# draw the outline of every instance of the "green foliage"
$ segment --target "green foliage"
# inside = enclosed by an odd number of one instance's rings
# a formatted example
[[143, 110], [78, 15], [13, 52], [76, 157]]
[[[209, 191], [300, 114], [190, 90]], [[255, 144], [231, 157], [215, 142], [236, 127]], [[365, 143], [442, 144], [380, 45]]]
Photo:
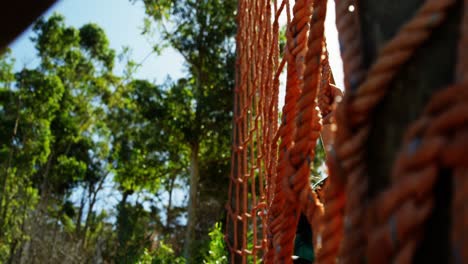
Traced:
[[115, 54], [113, 50], [109, 49], [109, 42], [106, 36], [104, 31], [98, 25], [94, 24], [87, 24], [80, 28], [80, 44], [84, 49], [88, 51], [91, 57], [96, 58], [102, 61], [106, 67], [111, 69], [113, 66]]
[[280, 28], [279, 37], [279, 50], [281, 55], [285, 54], [285, 50], [287, 39], [286, 33], [287, 29], [286, 25], [285, 25]]
[[[90, 231], [98, 232], [100, 223], [94, 220], [98, 218], [94, 211], [97, 193], [101, 190], [105, 178], [109, 173], [109, 155], [108, 140], [109, 130], [104, 122], [105, 109], [104, 98], [115, 79], [112, 73], [114, 54], [102, 29], [92, 24], [86, 25], [79, 29], [66, 26], [62, 16], [55, 14], [46, 20], [41, 18], [33, 27], [33, 39], [40, 61], [39, 66], [33, 69], [25, 69], [13, 74], [12, 60], [7, 53], [0, 58], [0, 163], [2, 169], [0, 173], [0, 235], [0, 261], [14, 261], [28, 240], [32, 250], [72, 235], [77, 235], [70, 240], [84, 247], [94, 243]], [[55, 261], [48, 258], [62, 249], [54, 247], [36, 254], [37, 261]], [[69, 199], [76, 188], [83, 188], [81, 205], [72, 205]], [[65, 247], [68, 243], [58, 243]]]
[[[2, 169], [0, 173], [0, 231], [0, 246], [1, 250], [0, 261], [7, 260], [11, 251], [11, 247], [28, 238], [27, 234], [22, 230], [25, 222], [38, 200], [38, 190], [32, 187], [29, 176], [34, 172], [34, 168], [44, 163], [46, 155], [50, 150], [50, 130], [48, 126], [51, 121], [51, 114], [41, 108], [50, 105], [52, 111], [56, 110], [56, 101], [55, 96], [59, 97], [63, 88], [57, 80], [52, 78], [36, 78], [44, 87], [44, 92], [36, 94], [31, 92], [34, 81], [30, 83], [30, 87], [20, 86], [16, 80], [22, 78], [21, 74], [14, 75], [12, 71], [12, 61], [7, 53], [2, 58], [1, 67], [3, 87], [0, 87], [0, 165]], [[46, 105], [39, 108], [33, 109], [35, 102]], [[52, 95], [48, 92], [58, 92], [58, 95]], [[34, 78], [40, 73], [35, 72]]]
[[111, 98], [108, 119], [108, 124], [113, 132], [111, 137], [114, 166], [116, 174], [115, 179], [121, 186], [123, 190], [139, 191], [144, 190], [154, 192], [160, 188], [161, 180], [163, 180], [170, 164], [170, 153], [180, 153], [180, 148], [170, 146], [171, 137], [164, 129], [167, 122], [167, 112], [162, 91], [156, 86], [146, 81], [135, 80], [119, 87]]
[[323, 146], [322, 140], [319, 138], [316, 145], [315, 149], [315, 153], [314, 160], [311, 166], [311, 183], [314, 184], [321, 180], [321, 179], [325, 177], [324, 172], [325, 161], [326, 155], [325, 150]]
[[146, 248], [140, 259], [137, 263], [140, 264], [184, 264], [185, 260], [181, 257], [177, 257], [174, 252], [172, 248], [168, 245], [161, 241], [157, 247], [153, 252], [149, 252]]
[[[37, 204], [39, 198], [37, 190], [28, 185], [23, 179], [20, 179], [16, 182], [8, 181], [5, 192], [8, 196], [3, 203], [3, 209], [2, 224], [3, 222], [2, 233], [0, 243], [0, 263], [5, 263], [10, 257], [11, 247], [22, 241], [27, 241], [31, 238], [22, 228], [27, 220], [31, 212]], [[9, 176], [13, 175], [13, 171]]]
[[212, 229], [209, 234], [210, 240], [208, 253], [205, 258], [204, 263], [207, 264], [228, 264], [227, 251], [225, 245], [223, 232], [221, 223], [217, 222]]
[[[234, 85], [235, 43], [234, 35], [236, 30], [235, 15], [237, 5], [235, 0], [224, 1], [218, 0], [199, 1], [193, 0], [161, 1], [153, 0], [140, 0], [146, 7], [145, 33], [151, 33], [148, 19], [151, 19], [163, 38], [154, 43], [169, 45], [180, 53], [185, 60], [187, 77], [168, 83], [165, 101], [169, 122], [164, 126], [166, 133], [174, 137], [174, 142], [182, 148], [187, 150], [184, 154], [192, 154], [190, 164], [198, 164], [198, 171], [192, 171], [190, 191], [194, 194], [188, 205], [189, 211], [194, 213], [188, 216], [186, 250], [188, 261], [201, 262], [204, 256], [199, 253], [207, 240], [208, 231], [222, 215], [228, 180], [226, 173], [229, 169], [230, 142], [233, 101], [232, 97]], [[202, 214], [205, 220], [201, 223], [197, 220]], [[193, 234], [196, 221], [198, 227], [195, 235]], [[198, 182], [196, 175], [203, 175]], [[186, 155], [185, 160], [190, 159]]]
[[0, 53], [0, 80], [1, 86], [5, 88], [9, 86], [14, 82], [15, 78], [13, 71], [13, 67], [15, 60], [11, 56], [11, 52], [8, 48], [4, 53]]
[[115, 258], [116, 263], [134, 263], [138, 261], [144, 253], [144, 250], [151, 245], [151, 230], [155, 229], [153, 221], [155, 220], [154, 216], [145, 211], [143, 207], [139, 204], [132, 206], [122, 202], [118, 207], [117, 230], [118, 228], [118, 247]]

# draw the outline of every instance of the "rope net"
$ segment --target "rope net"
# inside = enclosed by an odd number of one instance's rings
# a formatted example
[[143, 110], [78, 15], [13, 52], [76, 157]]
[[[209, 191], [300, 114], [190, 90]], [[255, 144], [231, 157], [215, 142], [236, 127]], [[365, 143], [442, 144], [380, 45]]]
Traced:
[[[468, 263], [468, 208], [466, 204], [468, 196], [468, 34], [468, 1], [464, 0], [455, 83], [434, 94], [419, 118], [409, 126], [393, 168], [390, 185], [369, 202], [368, 193], [368, 177], [365, 145], [369, 135], [373, 113], [390, 88], [390, 84], [404, 64], [410, 60], [415, 52], [447, 18], [449, 10], [457, 0], [426, 0], [414, 15], [379, 52], [377, 58], [369, 69], [365, 69], [362, 62], [359, 4], [357, 0], [336, 0], [336, 20], [344, 71], [344, 96], [341, 101], [341, 92], [333, 84], [324, 34], [324, 25], [327, 8], [327, 0], [296, 0], [291, 7], [289, 1], [253, 0], [239, 0], [237, 18], [238, 26], [237, 41], [236, 84], [234, 100], [234, 123], [231, 173], [227, 209], [226, 238], [231, 263], [293, 263], [295, 232], [301, 215], [305, 216], [313, 231], [312, 240], [317, 263], [363, 263], [410, 263], [423, 234], [423, 228], [434, 207], [433, 189], [442, 169], [450, 169], [453, 175], [452, 220], [451, 244], [454, 263]], [[310, 171], [316, 144], [321, 136], [327, 146], [328, 180], [320, 199], [310, 185]], [[280, 75], [286, 69], [286, 85], [285, 102], [280, 114], [278, 110]], [[286, 45], [280, 52], [279, 20], [281, 16], [286, 16]]]
[[[275, 75], [281, 67], [278, 63], [279, 57], [278, 35], [279, 29], [278, 16], [273, 24], [271, 0], [262, 1], [238, 1], [238, 27], [237, 40], [236, 83], [234, 102], [234, 119], [233, 142], [230, 183], [228, 196], [230, 200], [227, 206], [227, 244], [231, 253], [231, 263], [257, 262], [266, 246], [267, 236], [266, 222], [267, 202], [270, 198], [272, 186], [266, 184], [274, 178], [272, 171], [276, 166], [277, 156], [275, 146], [272, 142], [278, 128], [277, 121], [278, 111], [277, 106], [279, 83], [279, 74]], [[278, 5], [274, 2], [275, 11]]]

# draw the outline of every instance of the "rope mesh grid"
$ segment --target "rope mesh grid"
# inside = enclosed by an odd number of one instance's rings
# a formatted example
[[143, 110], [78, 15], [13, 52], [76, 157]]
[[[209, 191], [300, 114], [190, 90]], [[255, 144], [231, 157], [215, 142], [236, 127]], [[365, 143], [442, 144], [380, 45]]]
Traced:
[[[423, 233], [421, 227], [431, 212], [433, 205], [432, 189], [442, 167], [452, 169], [454, 177], [452, 236], [453, 259], [455, 263], [467, 263], [467, 202], [468, 96], [468, 51], [468, 1], [464, 1], [464, 15], [462, 21], [455, 84], [434, 94], [420, 118], [410, 125], [402, 143], [402, 148], [393, 167], [390, 186], [371, 201], [367, 200], [367, 169], [364, 156], [373, 111], [387, 93], [391, 82], [401, 67], [431, 35], [432, 30], [445, 21], [448, 9], [457, 1], [453, 0], [427, 0], [416, 13], [380, 51], [374, 64], [367, 71], [363, 66], [362, 59], [358, 0], [336, 0], [336, 21], [345, 76], [345, 96], [335, 111], [333, 105], [335, 97], [324, 35], [324, 24], [327, 2], [323, 0], [297, 0], [290, 12], [289, 1], [239, 0], [236, 79], [232, 165], [230, 180], [226, 238], [232, 263], [255, 263], [262, 258], [265, 263], [292, 263], [295, 232], [300, 213], [305, 214], [314, 231], [313, 241], [318, 263], [361, 263], [365, 261], [372, 263], [410, 263]], [[325, 187], [323, 204], [312, 190], [309, 181], [310, 165], [323, 123], [335, 123], [338, 127], [333, 145], [327, 155], [329, 182]], [[279, 126], [278, 107], [279, 76], [285, 66], [287, 70], [286, 95]], [[287, 18], [286, 46], [282, 59], [279, 53], [279, 17], [284, 11]]]

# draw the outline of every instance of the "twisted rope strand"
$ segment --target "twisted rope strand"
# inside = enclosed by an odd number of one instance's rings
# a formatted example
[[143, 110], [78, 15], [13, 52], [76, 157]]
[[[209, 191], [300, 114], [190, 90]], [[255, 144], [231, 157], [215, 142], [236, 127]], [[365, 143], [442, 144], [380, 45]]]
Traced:
[[[387, 190], [380, 194], [373, 204], [372, 208], [371, 227], [369, 231], [369, 240], [367, 255], [369, 262], [388, 263], [393, 260], [407, 263], [411, 262], [416, 248], [423, 235], [422, 227], [432, 211], [434, 204], [433, 189], [441, 167], [447, 166], [440, 157], [449, 139], [444, 135], [444, 129], [456, 130], [456, 124], [461, 125], [460, 121], [468, 121], [468, 115], [462, 114], [460, 106], [453, 102], [453, 96], [455, 88], [449, 88], [449, 92], [441, 96], [437, 93], [432, 97], [422, 116], [410, 126], [404, 138], [404, 146], [397, 157], [392, 175], [392, 184]], [[403, 28], [409, 32], [421, 27], [432, 28], [441, 23], [446, 14], [446, 9], [455, 2], [453, 1], [440, 2], [428, 1], [420, 10], [415, 18]], [[415, 34], [411, 41], [407, 40], [404, 44], [408, 46], [415, 40], [417, 44], [428, 38], [430, 32]], [[452, 102], [443, 112], [435, 113], [433, 105], [439, 104], [441, 99], [445, 102]], [[395, 38], [382, 53], [396, 51], [399, 38]], [[362, 98], [367, 93], [371, 93], [372, 89], [363, 85], [362, 92]], [[411, 56], [412, 52], [399, 57], [404, 60]], [[378, 96], [383, 96], [383, 92]]]
[[268, 228], [271, 235], [269, 249], [265, 257], [265, 263], [277, 263], [282, 259], [286, 261], [291, 259], [293, 248], [292, 242], [294, 238], [294, 228], [297, 224], [293, 215], [296, 208], [288, 205], [289, 211], [286, 215], [284, 211], [286, 200], [286, 194], [284, 193], [282, 184], [285, 177], [285, 153], [291, 146], [293, 142], [293, 136], [295, 132], [295, 127], [292, 121], [296, 114], [296, 103], [300, 94], [300, 83], [299, 74], [303, 70], [297, 66], [300, 62], [295, 58], [303, 56], [301, 49], [305, 49], [305, 35], [308, 29], [308, 25], [301, 22], [310, 16], [311, 10], [307, 0], [300, 0], [295, 3], [293, 10], [293, 20], [288, 24], [287, 39], [287, 51], [286, 55], [288, 63], [287, 72], [286, 96], [282, 114], [282, 123], [278, 133], [281, 138], [279, 149], [279, 153], [273, 199], [270, 208], [269, 220], [270, 224]]
[[[349, 92], [345, 96], [344, 101], [338, 110], [337, 119], [340, 126], [337, 133], [336, 145], [338, 148], [336, 152], [341, 172], [347, 176], [346, 193], [347, 199], [345, 207], [345, 235], [340, 251], [341, 262], [350, 263], [360, 262], [364, 255], [363, 251], [366, 247], [366, 241], [363, 218], [366, 214], [367, 170], [364, 160], [364, 148], [370, 126], [369, 119], [374, 108], [387, 92], [388, 85], [402, 65], [409, 59], [416, 49], [430, 36], [430, 32], [444, 20], [447, 9], [455, 2], [450, 0], [444, 1], [428, 0], [411, 21], [404, 26], [400, 31], [380, 52], [376, 61], [367, 74], [367, 78], [359, 85], [364, 76], [359, 49], [359, 23], [345, 10], [350, 5], [343, 2], [337, 4], [337, 26], [340, 32], [340, 43], [348, 42], [348, 46], [341, 45], [344, 64], [345, 77], [345, 83]], [[369, 249], [379, 245], [371, 233], [369, 237], [372, 241], [368, 246], [368, 252], [372, 253], [376, 252]], [[411, 246], [404, 245], [406, 252], [411, 252]], [[405, 253], [405, 258], [410, 253]], [[416, 242], [411, 242], [412, 246]]]

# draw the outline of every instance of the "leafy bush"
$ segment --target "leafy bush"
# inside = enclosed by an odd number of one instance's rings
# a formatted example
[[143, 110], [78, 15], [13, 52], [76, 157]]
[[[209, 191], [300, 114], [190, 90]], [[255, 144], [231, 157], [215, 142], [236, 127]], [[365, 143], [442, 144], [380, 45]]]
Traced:
[[137, 263], [140, 264], [184, 264], [185, 260], [181, 257], [179, 257], [175, 256], [173, 249], [168, 245], [167, 245], [162, 241], [161, 241], [158, 247], [152, 252], [148, 251], [148, 249], [145, 249], [144, 252]]
[[217, 222], [209, 234], [211, 240], [209, 244], [209, 249], [208, 253], [205, 258], [204, 263], [207, 264], [227, 264], [228, 262], [227, 253], [224, 240], [224, 235], [222, 231], [222, 227], [221, 223]]

